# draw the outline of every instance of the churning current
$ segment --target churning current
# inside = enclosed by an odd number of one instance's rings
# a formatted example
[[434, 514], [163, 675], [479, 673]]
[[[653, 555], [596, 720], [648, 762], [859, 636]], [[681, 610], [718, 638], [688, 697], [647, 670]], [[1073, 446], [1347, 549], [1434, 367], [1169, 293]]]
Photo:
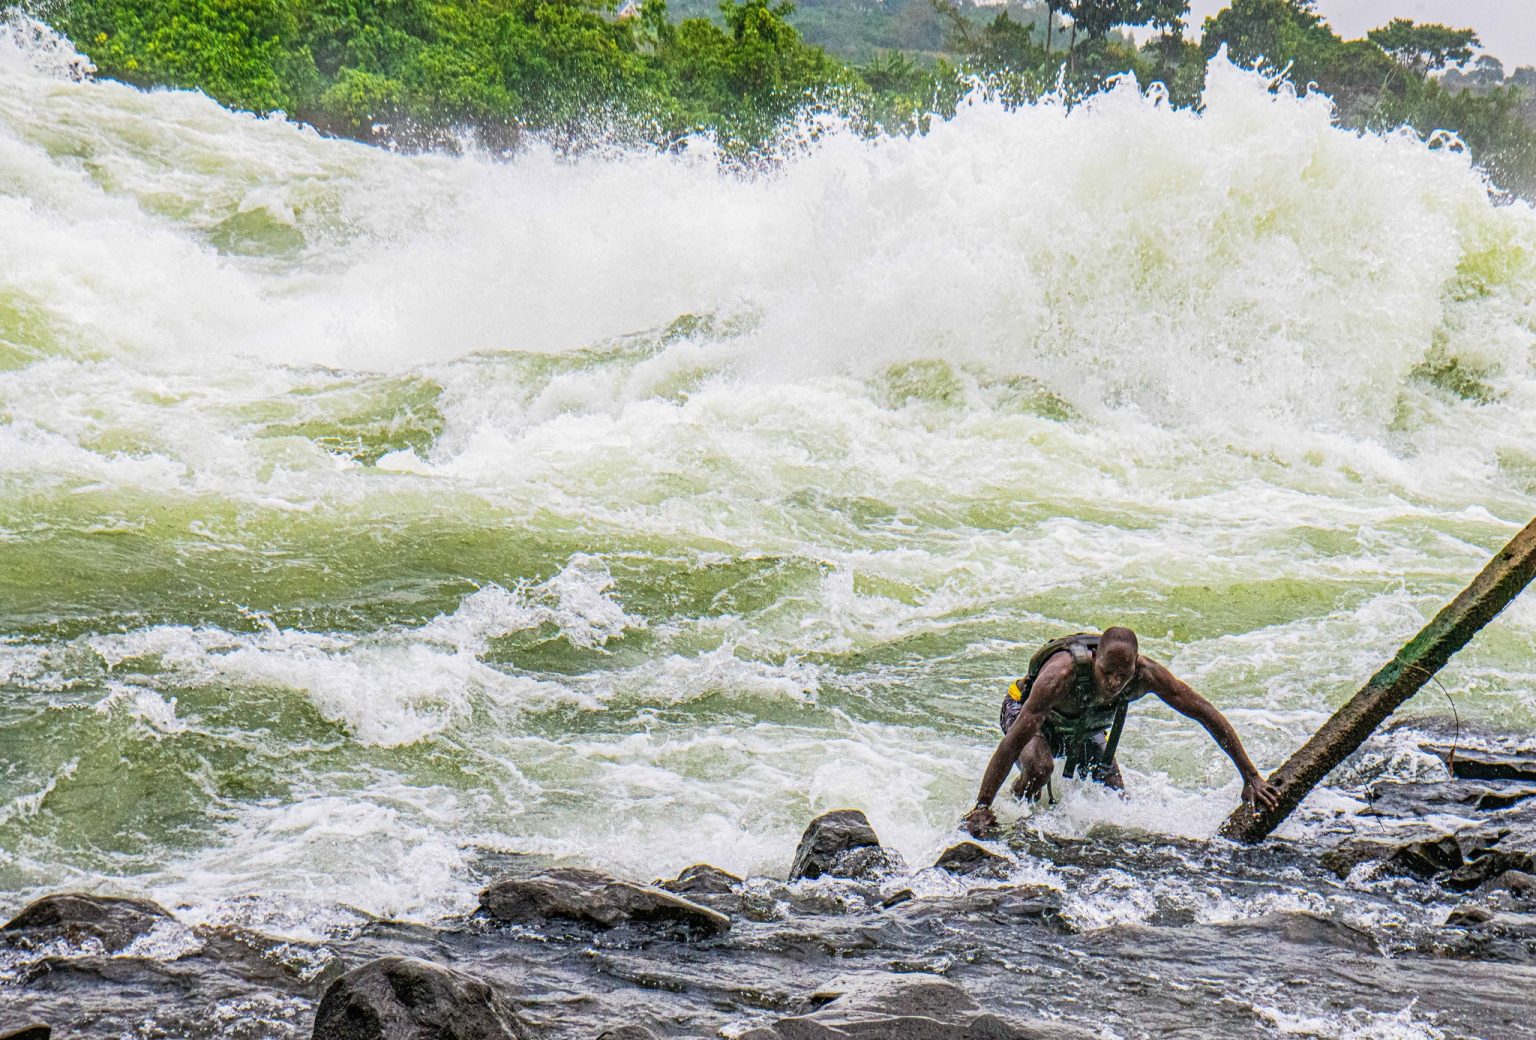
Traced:
[[[513, 157], [398, 155], [220, 108], [200, 95], [76, 80], [69, 47], [12, 25], [0, 52], [0, 882], [6, 912], [45, 892], [86, 885], [151, 896], [183, 916], [318, 934], [345, 906], [423, 921], [471, 907], [489, 864], [517, 855], [651, 878], [703, 859], [738, 873], [782, 873], [805, 821], [823, 808], [861, 806], [883, 839], [919, 863], [950, 842], [994, 743], [998, 700], [1037, 644], [1062, 632], [1120, 623], [1230, 716], [1262, 770], [1272, 770], [1531, 515], [1536, 477], [1536, 212], [1498, 196], [1453, 141], [1338, 130], [1328, 104], [1215, 60], [1201, 111], [1175, 110], [1129, 81], [1073, 110], [1051, 99], [1010, 111], [980, 98], [921, 138], [867, 141], [831, 122], [800, 128], [779, 168], [749, 176], [726, 171], [707, 140], [665, 156], [601, 149], [570, 159], [533, 146]], [[1239, 794], [1229, 763], [1196, 726], [1152, 705], [1134, 713], [1122, 744], [1128, 798], [1068, 781], [1039, 825], [1067, 836], [1106, 822], [1166, 835], [1210, 836]], [[1464, 720], [1519, 734], [1536, 730], [1536, 601], [1526, 596], [1441, 675]], [[1303, 833], [1348, 796], [1325, 788], [1286, 828]], [[1136, 918], [1138, 902], [1077, 903], [1083, 921]], [[1398, 773], [1428, 768], [1406, 749]]]

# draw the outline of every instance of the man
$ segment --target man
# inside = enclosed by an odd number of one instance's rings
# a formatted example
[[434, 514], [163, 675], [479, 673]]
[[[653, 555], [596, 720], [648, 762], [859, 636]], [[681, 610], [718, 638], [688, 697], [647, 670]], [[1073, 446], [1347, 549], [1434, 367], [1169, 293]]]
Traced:
[[1136, 635], [1126, 627], [1111, 627], [1099, 635], [1082, 633], [1049, 642], [1032, 658], [1027, 676], [1010, 686], [1000, 721], [1004, 734], [983, 775], [977, 802], [965, 819], [966, 829], [979, 838], [997, 826], [991, 803], [1015, 762], [1021, 774], [1012, 787], [1015, 797], [1037, 797], [1054, 772], [1053, 756], [1066, 758], [1065, 776], [1084, 775], [1119, 791], [1124, 784], [1114, 756], [1129, 703], [1153, 692], [1178, 713], [1200, 722], [1236, 766], [1244, 782], [1243, 800], [1270, 809], [1278, 802], [1278, 791], [1263, 779], [1247, 755], [1233, 727], [1212, 704], [1154, 660], [1139, 655]]

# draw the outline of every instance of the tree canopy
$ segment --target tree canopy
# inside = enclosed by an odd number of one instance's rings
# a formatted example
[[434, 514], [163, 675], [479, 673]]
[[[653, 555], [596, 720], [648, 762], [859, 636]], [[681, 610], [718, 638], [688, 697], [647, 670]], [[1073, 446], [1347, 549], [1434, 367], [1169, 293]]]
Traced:
[[1481, 46], [1477, 33], [1470, 29], [1454, 29], [1441, 24], [1417, 24], [1408, 19], [1395, 18], [1386, 26], [1370, 31], [1368, 38], [1396, 60], [1417, 71], [1438, 71], [1450, 65], [1460, 65], [1470, 60], [1475, 49]]

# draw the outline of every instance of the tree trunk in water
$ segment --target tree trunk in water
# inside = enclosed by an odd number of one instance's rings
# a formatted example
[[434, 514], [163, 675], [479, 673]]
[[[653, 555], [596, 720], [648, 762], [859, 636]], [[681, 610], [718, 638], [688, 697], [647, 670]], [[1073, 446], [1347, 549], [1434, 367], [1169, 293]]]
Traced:
[[1219, 831], [1222, 836], [1244, 842], [1259, 842], [1286, 818], [1318, 782], [1365, 741], [1388, 715], [1416, 693], [1444, 664], [1526, 587], [1536, 573], [1536, 520], [1532, 521], [1493, 558], [1480, 574], [1352, 698], [1325, 723], [1310, 740], [1269, 778], [1281, 793], [1276, 809], [1255, 811], [1246, 804], [1235, 809]]

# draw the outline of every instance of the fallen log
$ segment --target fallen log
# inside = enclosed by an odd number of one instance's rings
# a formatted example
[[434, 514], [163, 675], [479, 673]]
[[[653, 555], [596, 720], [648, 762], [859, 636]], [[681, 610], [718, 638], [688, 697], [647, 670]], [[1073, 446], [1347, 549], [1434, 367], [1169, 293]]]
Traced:
[[1247, 804], [1238, 806], [1221, 827], [1221, 836], [1251, 844], [1264, 838], [1289, 815], [1318, 782], [1364, 742], [1387, 717], [1431, 679], [1442, 666], [1526, 587], [1536, 573], [1536, 523], [1535, 519], [1498, 552], [1471, 584], [1440, 612], [1268, 779], [1279, 789], [1279, 802], [1273, 809], [1256, 811]]

